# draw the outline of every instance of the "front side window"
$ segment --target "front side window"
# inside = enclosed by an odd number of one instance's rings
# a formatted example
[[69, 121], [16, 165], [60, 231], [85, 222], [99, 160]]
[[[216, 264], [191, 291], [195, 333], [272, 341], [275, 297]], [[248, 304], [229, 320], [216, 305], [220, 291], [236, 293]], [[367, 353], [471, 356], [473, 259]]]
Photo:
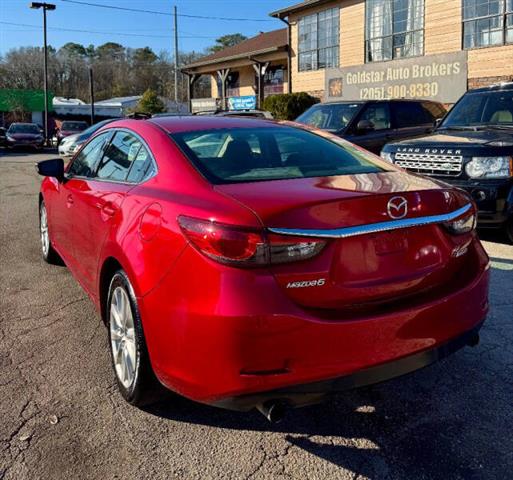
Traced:
[[[382, 172], [383, 168], [377, 163], [372, 155], [356, 148], [336, 137], [323, 138], [322, 133], [314, 133], [293, 127], [277, 126], [276, 127], [256, 128], [222, 129], [176, 133], [171, 136], [194, 165], [209, 180], [215, 184], [251, 182], [257, 181], [371, 173]], [[206, 142], [211, 144], [208, 151], [201, 145]]]
[[472, 48], [499, 45], [506, 43], [513, 43], [513, 0], [463, 0], [463, 40], [464, 48]]
[[299, 71], [306, 71], [339, 66], [339, 30], [340, 12], [339, 8], [333, 8], [315, 14], [306, 16], [301, 18], [298, 23], [298, 28], [299, 40], [298, 45]]
[[111, 132], [106, 132], [100, 134], [94, 138], [82, 148], [73, 160], [68, 170], [68, 174], [72, 176], [87, 177], [91, 177], [94, 175], [95, 167], [103, 151], [103, 148], [106, 142], [111, 136]]
[[366, 62], [383, 61], [401, 58], [419, 56], [424, 53], [424, 0], [366, 0]]

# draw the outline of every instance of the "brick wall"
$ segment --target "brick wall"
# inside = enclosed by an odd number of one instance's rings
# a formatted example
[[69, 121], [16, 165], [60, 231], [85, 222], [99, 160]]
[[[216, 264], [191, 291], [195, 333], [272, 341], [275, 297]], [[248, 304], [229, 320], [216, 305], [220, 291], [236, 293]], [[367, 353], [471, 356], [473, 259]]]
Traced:
[[503, 82], [509, 82], [513, 81], [513, 75], [508, 75], [504, 76], [481, 77], [473, 78], [468, 78], [468, 89], [472, 89], [489, 86], [495, 84]]

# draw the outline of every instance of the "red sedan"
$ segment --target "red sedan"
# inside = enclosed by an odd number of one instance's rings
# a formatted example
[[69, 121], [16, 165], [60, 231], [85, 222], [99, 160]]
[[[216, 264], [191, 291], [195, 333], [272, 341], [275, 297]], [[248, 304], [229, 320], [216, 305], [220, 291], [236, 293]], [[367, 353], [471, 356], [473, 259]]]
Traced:
[[44, 177], [39, 198], [42, 254], [49, 263], [62, 259], [95, 303], [108, 327], [113, 365], [121, 393], [130, 404], [142, 404], [155, 379], [168, 388], [197, 401], [240, 410], [257, 407], [272, 419], [279, 419], [285, 407], [314, 403], [329, 393], [388, 379], [421, 368], [464, 346], [476, 344], [488, 307], [489, 260], [475, 233], [475, 205], [466, 193], [442, 183], [406, 172], [349, 143], [327, 133], [290, 124], [254, 119], [203, 117], [190, 116], [118, 121], [108, 124], [86, 143], [65, 169], [61, 159], [39, 162], [38, 170]]

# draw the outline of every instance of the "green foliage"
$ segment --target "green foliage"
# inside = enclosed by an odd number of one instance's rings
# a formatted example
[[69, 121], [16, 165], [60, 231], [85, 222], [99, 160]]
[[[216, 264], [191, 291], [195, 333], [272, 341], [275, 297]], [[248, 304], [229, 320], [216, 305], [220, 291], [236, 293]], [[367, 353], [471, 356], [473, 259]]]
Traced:
[[216, 44], [208, 49], [209, 52], [212, 53], [222, 50], [225, 48], [233, 46], [238, 44], [248, 39], [247, 37], [239, 33], [231, 34], [224, 35], [216, 39]]
[[82, 45], [77, 43], [72, 42], [68, 42], [59, 49], [59, 53], [66, 54], [72, 57], [85, 57], [87, 54], [86, 48]]
[[96, 48], [96, 54], [100, 59], [111, 60], [120, 60], [124, 58], [125, 54], [125, 47], [117, 43], [113, 42], [108, 42], [102, 45], [101, 45]]
[[317, 98], [312, 96], [305, 92], [300, 92], [298, 93], [271, 95], [265, 99], [263, 105], [263, 109], [272, 113], [275, 119], [284, 120], [294, 120], [306, 110], [320, 101]]
[[145, 64], [152, 63], [156, 62], [158, 58], [151, 48], [147, 47], [142, 48], [138, 48], [134, 50], [133, 55], [133, 61], [139, 64]]
[[142, 96], [137, 106], [137, 111], [150, 114], [161, 113], [165, 111], [166, 107], [155, 91], [151, 89], [147, 89]]

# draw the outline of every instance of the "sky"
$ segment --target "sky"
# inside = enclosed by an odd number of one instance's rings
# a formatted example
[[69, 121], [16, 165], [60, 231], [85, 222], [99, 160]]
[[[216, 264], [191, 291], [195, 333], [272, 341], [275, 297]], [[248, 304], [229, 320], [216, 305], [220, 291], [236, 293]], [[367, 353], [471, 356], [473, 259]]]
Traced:
[[[75, 0], [81, 2], [161, 12], [172, 13], [174, 4], [178, 9], [179, 50], [185, 52], [200, 52], [215, 43], [215, 39], [225, 34], [236, 33], [252, 36], [261, 32], [286, 27], [283, 23], [268, 16], [269, 12], [297, 3], [297, 0]], [[134, 48], [149, 46], [157, 53], [173, 50], [173, 16], [116, 10], [75, 3], [69, 0], [45, 0], [56, 5], [56, 10], [47, 12], [48, 24], [48, 44], [58, 48], [68, 42], [99, 45], [110, 41]], [[23, 46], [42, 46], [42, 10], [29, 9], [30, 0], [0, 0], [0, 55], [4, 55], [10, 49]], [[208, 17], [226, 17], [240, 19], [232, 21], [191, 18], [179, 15], [198, 15]]]

